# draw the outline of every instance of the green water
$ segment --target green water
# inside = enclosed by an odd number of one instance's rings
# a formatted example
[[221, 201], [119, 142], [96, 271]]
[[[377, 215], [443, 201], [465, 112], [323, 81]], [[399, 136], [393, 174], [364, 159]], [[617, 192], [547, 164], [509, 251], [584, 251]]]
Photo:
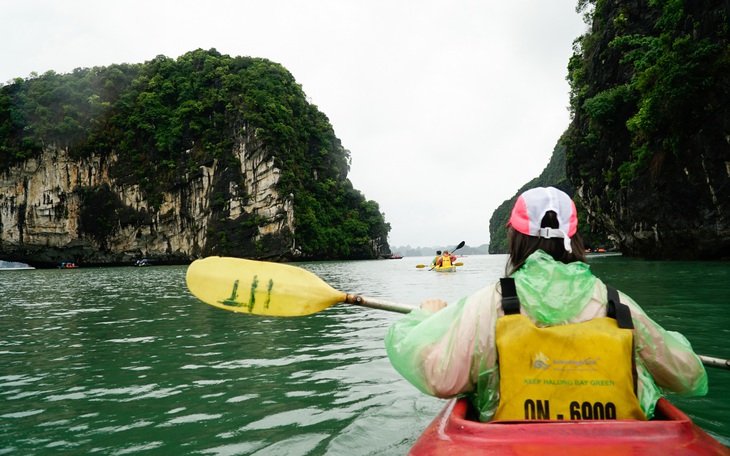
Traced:
[[[235, 314], [201, 304], [184, 287], [185, 267], [0, 271], [0, 454], [90, 454], [337, 455], [403, 455], [445, 402], [422, 395], [396, 374], [387, 360], [382, 342], [388, 325], [401, 315], [340, 304], [313, 316], [294, 318], [268, 318]], [[600, 277], [631, 295], [664, 327], [685, 333], [698, 353], [728, 359], [730, 263], [673, 263], [636, 261], [614, 256], [592, 258], [591, 265]], [[441, 274], [414, 267], [430, 262], [430, 258], [301, 264], [341, 291], [414, 304], [429, 296], [453, 300], [499, 278], [504, 266], [504, 255], [462, 257], [464, 264], [456, 274]], [[706, 398], [671, 399], [701, 426], [725, 443], [730, 443], [730, 371], [710, 369], [710, 393]]]

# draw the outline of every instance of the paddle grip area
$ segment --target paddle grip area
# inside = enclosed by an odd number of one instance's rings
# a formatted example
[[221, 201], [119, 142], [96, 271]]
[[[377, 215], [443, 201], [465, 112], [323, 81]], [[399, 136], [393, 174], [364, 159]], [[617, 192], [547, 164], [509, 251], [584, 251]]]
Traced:
[[384, 310], [406, 314], [418, 308], [414, 306], [406, 304], [371, 298], [367, 298], [359, 295], [347, 294], [344, 302], [350, 304]]
[[730, 360], [710, 357], [702, 355], [698, 355], [703, 365], [710, 367], [722, 368], [723, 369], [730, 370]]

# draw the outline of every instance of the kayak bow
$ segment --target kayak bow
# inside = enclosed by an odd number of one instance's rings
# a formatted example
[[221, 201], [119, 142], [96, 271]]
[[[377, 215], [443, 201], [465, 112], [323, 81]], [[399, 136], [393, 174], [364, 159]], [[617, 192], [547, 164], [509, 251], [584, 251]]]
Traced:
[[451, 454], [466, 455], [557, 455], [564, 456], [592, 454], [596, 455], [659, 454], [663, 456], [678, 455], [730, 455], [730, 450], [697, 426], [683, 413], [663, 398], [658, 401], [655, 411], [655, 418], [649, 421], [614, 420], [606, 421], [501, 421], [489, 423], [481, 423], [467, 419], [469, 404], [465, 398], [450, 400], [440, 414], [426, 429], [408, 454], [421, 456]]

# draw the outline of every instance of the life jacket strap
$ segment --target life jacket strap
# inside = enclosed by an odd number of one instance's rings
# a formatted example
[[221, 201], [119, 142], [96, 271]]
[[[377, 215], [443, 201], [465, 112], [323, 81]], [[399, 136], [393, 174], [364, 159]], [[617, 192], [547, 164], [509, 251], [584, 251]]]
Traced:
[[500, 281], [502, 293], [502, 307], [505, 315], [518, 314], [520, 313], [520, 303], [517, 294], [514, 278], [500, 278]]
[[[631, 317], [630, 308], [625, 304], [621, 303], [618, 291], [613, 287], [607, 286], [608, 295], [607, 312], [607, 316], [616, 320], [619, 327], [625, 329], [634, 329], [633, 321]], [[514, 278], [500, 278], [502, 294], [502, 307], [505, 315], [520, 314], [520, 304], [516, 289]]]
[[628, 306], [620, 302], [620, 298], [617, 290], [611, 286], [607, 286], [608, 293], [607, 316], [616, 319], [618, 327], [626, 329], [634, 329], [633, 323], [630, 310]]

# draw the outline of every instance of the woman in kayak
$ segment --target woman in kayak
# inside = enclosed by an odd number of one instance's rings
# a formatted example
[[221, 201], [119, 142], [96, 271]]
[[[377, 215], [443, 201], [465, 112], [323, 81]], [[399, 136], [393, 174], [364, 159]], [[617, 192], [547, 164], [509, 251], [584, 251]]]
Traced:
[[448, 251], [444, 251], [442, 255], [436, 260], [435, 267], [443, 267], [445, 268], [450, 267], [456, 262], [456, 256], [452, 254], [451, 255]]
[[392, 325], [386, 338], [386, 348], [392, 364], [407, 380], [425, 393], [442, 398], [467, 395], [478, 412], [480, 421], [526, 419], [650, 419], [663, 390], [683, 395], [704, 395], [707, 391], [707, 378], [703, 365], [685, 338], [658, 325], [627, 295], [613, 291], [592, 274], [585, 260], [584, 248], [578, 235], [576, 209], [570, 197], [560, 190], [550, 187], [529, 189], [518, 198], [509, 221], [509, 255], [504, 279], [450, 305], [440, 300], [425, 300], [418, 309]]

